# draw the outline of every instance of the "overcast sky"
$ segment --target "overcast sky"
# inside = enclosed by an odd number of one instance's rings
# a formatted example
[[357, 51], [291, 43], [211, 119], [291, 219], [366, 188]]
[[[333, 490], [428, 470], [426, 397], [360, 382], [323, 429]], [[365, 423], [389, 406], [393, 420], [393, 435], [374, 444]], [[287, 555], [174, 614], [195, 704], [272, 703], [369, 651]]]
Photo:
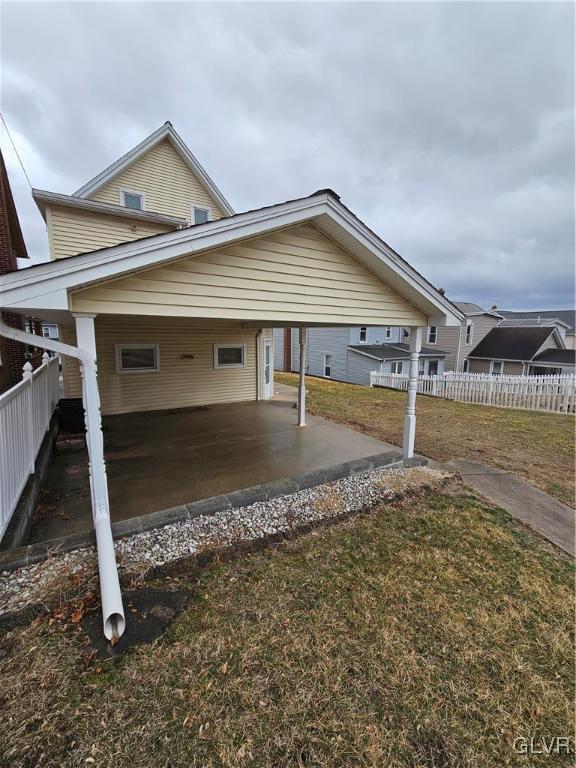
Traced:
[[[450, 297], [506, 308], [565, 308], [574, 304], [574, 6], [570, 3], [296, 3], [292, 4], [52, 3], [2, 3], [1, 108], [34, 187], [69, 194], [169, 119], [238, 212], [333, 187], [343, 202], [434, 284], [445, 288]], [[28, 248], [35, 261], [49, 258], [44, 223], [30, 196], [29, 188], [3, 130], [1, 140]]]

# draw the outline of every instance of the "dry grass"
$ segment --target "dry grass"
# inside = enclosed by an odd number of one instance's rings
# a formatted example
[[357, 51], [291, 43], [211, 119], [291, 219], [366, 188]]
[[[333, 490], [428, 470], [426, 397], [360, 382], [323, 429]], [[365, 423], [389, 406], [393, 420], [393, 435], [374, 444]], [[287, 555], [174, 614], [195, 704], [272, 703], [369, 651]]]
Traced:
[[[213, 566], [194, 583], [195, 597], [164, 638], [149, 646], [136, 648], [117, 661], [91, 661], [78, 635], [45, 625], [18, 630], [4, 638], [0, 719], [0, 763], [12, 766], [56, 766], [288, 768], [294, 766], [401, 768], [487, 768], [505, 765], [571, 765], [571, 758], [522, 757], [511, 750], [512, 737], [570, 734], [572, 726], [572, 564], [500, 512], [454, 486], [447, 491], [413, 498], [246, 558]], [[187, 584], [185, 565], [181, 568], [180, 587]]]
[[[574, 506], [574, 419], [570, 416], [466, 404], [418, 395], [417, 409], [416, 452], [439, 461], [461, 458], [482, 462], [514, 472], [564, 502]], [[308, 377], [307, 382], [307, 408], [313, 413], [396, 445], [401, 445], [406, 393], [383, 389], [374, 389]], [[296, 384], [297, 375], [276, 373], [274, 378], [281, 383]]]

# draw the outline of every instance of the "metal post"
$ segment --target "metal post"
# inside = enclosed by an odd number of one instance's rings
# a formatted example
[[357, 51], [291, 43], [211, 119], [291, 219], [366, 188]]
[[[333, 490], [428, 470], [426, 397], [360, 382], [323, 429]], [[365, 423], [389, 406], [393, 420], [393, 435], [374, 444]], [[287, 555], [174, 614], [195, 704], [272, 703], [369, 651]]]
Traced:
[[305, 400], [306, 396], [305, 383], [306, 359], [307, 335], [308, 329], [303, 327], [299, 331], [300, 353], [299, 386], [298, 389], [298, 426], [300, 427], [305, 426]]
[[419, 327], [411, 329], [410, 342], [410, 357], [408, 391], [408, 398], [406, 414], [404, 420], [403, 445], [403, 457], [405, 460], [413, 457], [414, 453], [415, 432], [416, 426], [416, 399], [418, 379], [418, 367], [419, 355], [422, 344], [422, 328]]

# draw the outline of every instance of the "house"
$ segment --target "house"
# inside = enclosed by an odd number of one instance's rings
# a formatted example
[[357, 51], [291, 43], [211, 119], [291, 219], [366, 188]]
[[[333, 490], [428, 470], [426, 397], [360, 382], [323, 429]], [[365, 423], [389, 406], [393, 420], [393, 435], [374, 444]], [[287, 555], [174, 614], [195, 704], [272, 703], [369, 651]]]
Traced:
[[468, 356], [470, 372], [511, 375], [541, 375], [574, 372], [574, 350], [567, 350], [558, 329], [554, 326], [505, 326], [494, 327], [472, 351]]
[[[410, 352], [408, 343], [409, 333], [407, 329], [398, 327], [377, 327], [364, 326], [348, 328], [312, 328], [308, 334], [308, 354], [306, 360], [306, 374], [357, 384], [370, 385], [370, 372], [377, 371], [385, 373], [407, 373], [409, 368]], [[296, 329], [274, 329], [275, 370], [297, 371], [299, 367], [299, 351]], [[419, 358], [419, 374], [434, 375], [443, 373], [445, 353], [438, 349], [422, 346]]]
[[[153, 453], [160, 411], [172, 413], [166, 445], [178, 445], [175, 458], [199, 456], [189, 449], [198, 435], [190, 428], [193, 406], [210, 438], [206, 446], [219, 488], [232, 475], [246, 487], [246, 467], [260, 479], [263, 467], [249, 465], [251, 458], [243, 440], [263, 420], [266, 428], [261, 441], [266, 461], [290, 443], [297, 458], [314, 455], [315, 445], [306, 449], [306, 354], [309, 327], [397, 326], [410, 329], [410, 385], [404, 422], [403, 455], [407, 461], [414, 455], [416, 382], [423, 327], [459, 326], [464, 318], [457, 308], [360, 220], [332, 190], [322, 189], [308, 196], [236, 213], [170, 123], [166, 124], [71, 195], [36, 190], [32, 193], [46, 221], [51, 261], [6, 274], [0, 286], [0, 303], [9, 311], [58, 324], [61, 341], [40, 337], [38, 345], [62, 355], [65, 397], [82, 397], [85, 414], [91, 504], [97, 544], [105, 633], [108, 638], [123, 632], [124, 618], [113, 548], [108, 483], [101, 418], [122, 419], [122, 435], [136, 429], [149, 434], [145, 453], [126, 452], [136, 467]], [[273, 328], [299, 327], [300, 369], [297, 412], [265, 402], [273, 395]], [[218, 419], [211, 407], [225, 403], [243, 411], [218, 411], [220, 433], [234, 419], [236, 452], [222, 448], [209, 421]], [[163, 501], [176, 490], [167, 456], [157, 456], [158, 474], [141, 480], [163, 488]], [[32, 336], [0, 322], [0, 335], [28, 343]], [[274, 444], [274, 419], [284, 424]], [[283, 467], [295, 457], [281, 452]], [[184, 479], [194, 471], [192, 457], [184, 475]], [[128, 495], [140, 489], [121, 488]]]
[[510, 325], [521, 326], [548, 326], [552, 325], [558, 328], [560, 334], [567, 349], [576, 349], [576, 310], [573, 309], [569, 310], [544, 310], [522, 311], [496, 310], [503, 318], [500, 324], [504, 326]]
[[[7, 172], [2, 154], [0, 153], [0, 276], [18, 269], [17, 258], [29, 259], [16, 210]], [[20, 343], [0, 336], [0, 393], [4, 392], [22, 379], [22, 369], [28, 357], [27, 352], [27, 347]], [[22, 315], [10, 312], [2, 311], [1, 315], [3, 322], [20, 329], [24, 328], [26, 320]]]

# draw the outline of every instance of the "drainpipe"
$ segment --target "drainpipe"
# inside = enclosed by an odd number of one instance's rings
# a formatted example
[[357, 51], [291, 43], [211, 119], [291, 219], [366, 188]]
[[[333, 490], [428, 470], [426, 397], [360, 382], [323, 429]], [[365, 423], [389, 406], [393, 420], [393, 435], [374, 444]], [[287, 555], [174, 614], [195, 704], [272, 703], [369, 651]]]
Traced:
[[[87, 431], [86, 436], [90, 466], [90, 479], [92, 495], [93, 518], [96, 536], [104, 635], [109, 640], [116, 640], [123, 634], [125, 627], [125, 619], [116, 563], [109, 511], [109, 505], [103, 451], [103, 442], [100, 424], [100, 402], [97, 381], [97, 371], [95, 358], [85, 350], [57, 341], [25, 332], [7, 325], [0, 319], [0, 335], [28, 345], [32, 345], [73, 357], [79, 360], [83, 369], [85, 399], [84, 406]], [[94, 479], [97, 474], [99, 482]], [[99, 491], [94, 490], [97, 484]]]
[[256, 372], [256, 399], [257, 401], [261, 400], [260, 383], [260, 364], [259, 345], [261, 336], [263, 332], [263, 328], [261, 328], [256, 332], [255, 339], [255, 350]]

